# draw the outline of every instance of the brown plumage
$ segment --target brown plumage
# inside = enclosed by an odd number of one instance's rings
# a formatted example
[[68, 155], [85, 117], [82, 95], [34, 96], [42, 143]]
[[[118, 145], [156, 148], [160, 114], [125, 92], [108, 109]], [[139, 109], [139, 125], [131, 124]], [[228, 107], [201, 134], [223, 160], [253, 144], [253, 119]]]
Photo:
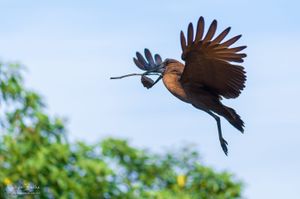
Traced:
[[236, 36], [224, 42], [223, 41], [229, 32], [230, 27], [221, 32], [218, 36], [215, 36], [218, 21], [214, 20], [210, 25], [206, 34], [204, 34], [204, 19], [200, 16], [194, 38], [194, 29], [192, 23], [188, 24], [187, 39], [181, 30], [180, 37], [182, 52], [182, 58], [185, 62], [185, 65], [174, 59], [167, 59], [162, 62], [160, 56], [155, 54], [155, 61], [149, 50], [145, 49], [146, 61], [141, 54], [137, 52], [137, 58], [134, 59], [135, 64], [140, 68], [147, 71], [144, 75], [157, 74], [161, 75], [155, 82], [147, 80], [146, 84], [143, 76], [142, 81], [147, 88], [151, 87], [162, 78], [165, 86], [176, 97], [183, 101], [191, 104], [195, 107], [206, 112], [217, 120], [219, 139], [223, 150], [226, 156], [228, 152], [226, 140], [223, 138], [221, 128], [220, 119], [218, 115], [222, 116], [229, 121], [229, 123], [242, 132], [244, 131], [244, 123], [234, 109], [226, 106], [221, 103], [222, 97], [229, 99], [238, 97], [245, 86], [246, 76], [243, 66], [232, 64], [232, 62], [242, 63], [247, 54], [238, 53], [247, 47], [246, 46], [232, 47], [230, 46], [240, 39], [241, 35]]

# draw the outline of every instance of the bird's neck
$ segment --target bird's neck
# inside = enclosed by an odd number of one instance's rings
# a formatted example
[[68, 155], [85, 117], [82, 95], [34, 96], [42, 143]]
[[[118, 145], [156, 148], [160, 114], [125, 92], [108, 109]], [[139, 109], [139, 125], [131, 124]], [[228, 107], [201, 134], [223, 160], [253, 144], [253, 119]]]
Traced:
[[190, 103], [184, 90], [180, 82], [180, 78], [184, 68], [184, 65], [179, 62], [175, 62], [177, 63], [172, 63], [167, 65], [163, 77], [163, 82], [167, 89], [175, 96], [181, 100], [185, 102]]

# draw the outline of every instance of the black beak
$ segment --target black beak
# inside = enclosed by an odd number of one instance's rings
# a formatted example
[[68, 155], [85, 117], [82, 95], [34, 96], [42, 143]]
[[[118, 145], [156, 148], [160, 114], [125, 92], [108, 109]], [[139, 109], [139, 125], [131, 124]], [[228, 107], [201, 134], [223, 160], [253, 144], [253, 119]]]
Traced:
[[155, 81], [145, 75], [142, 75], [141, 80], [142, 83], [144, 87], [148, 88], [146, 89], [152, 88], [155, 84], [161, 80], [163, 76], [160, 74], [159, 75], [159, 76]]
[[[148, 89], [151, 88], [163, 78], [163, 74], [165, 70], [166, 63], [165, 61], [163, 62], [157, 67], [155, 69], [149, 70], [142, 75], [141, 80], [142, 84]], [[157, 75], [159, 76], [155, 81], [145, 75]]]

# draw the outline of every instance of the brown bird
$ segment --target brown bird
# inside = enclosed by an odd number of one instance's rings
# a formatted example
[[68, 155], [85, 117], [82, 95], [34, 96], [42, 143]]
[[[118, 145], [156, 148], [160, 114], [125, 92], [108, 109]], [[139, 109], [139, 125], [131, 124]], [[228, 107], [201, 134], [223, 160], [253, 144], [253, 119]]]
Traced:
[[[214, 37], [217, 27], [217, 21], [213, 20], [205, 36], [204, 34], [204, 18], [200, 17], [197, 25], [197, 29], [194, 37], [194, 29], [192, 23], [189, 24], [187, 34], [187, 41], [183, 32], [181, 31], [180, 36], [182, 51], [181, 59], [185, 61], [185, 64], [173, 59], [167, 59], [163, 61], [157, 53], [153, 58], [149, 50], [145, 48], [145, 58], [137, 51], [134, 63], [141, 69], [147, 71], [142, 74], [142, 82], [145, 87], [150, 88], [154, 85], [161, 79], [168, 90], [175, 96], [181, 100], [192, 105], [198, 109], [202, 110], [209, 114], [216, 120], [218, 129], [218, 134], [221, 146], [226, 156], [228, 152], [227, 142], [222, 135], [221, 124], [219, 116], [223, 116], [227, 121], [241, 132], [244, 133], [244, 123], [234, 109], [226, 106], [221, 103], [222, 97], [229, 99], [238, 97], [245, 86], [246, 76], [243, 66], [231, 64], [235, 62], [241, 63], [246, 56], [244, 53], [237, 53], [246, 48], [246, 46], [232, 47], [230, 46], [242, 37], [240, 35], [236, 36], [224, 42], [223, 41], [229, 32], [230, 26], [221, 32], [218, 36]], [[158, 79], [154, 81], [145, 75], [159, 75]]]

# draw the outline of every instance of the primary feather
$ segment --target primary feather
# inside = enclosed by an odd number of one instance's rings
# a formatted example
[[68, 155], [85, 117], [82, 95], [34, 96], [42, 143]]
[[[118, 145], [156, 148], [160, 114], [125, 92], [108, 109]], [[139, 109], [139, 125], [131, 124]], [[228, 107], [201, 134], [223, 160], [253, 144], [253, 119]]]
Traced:
[[[226, 36], [229, 32], [230, 28], [225, 29], [223, 32], [214, 39], [212, 39], [217, 29], [217, 22], [215, 19], [210, 26], [207, 33], [203, 39], [201, 39], [204, 31], [204, 21], [202, 17], [200, 17], [196, 35], [200, 35], [192, 42], [190, 35], [192, 35], [191, 30], [193, 30], [191, 23], [188, 28], [189, 41], [187, 46], [185, 46], [182, 55], [183, 60], [185, 60], [185, 67], [180, 80], [182, 84], [197, 87], [205, 87], [218, 95], [228, 98], [237, 98], [245, 86], [246, 77], [244, 69], [242, 66], [232, 64], [231, 62], [243, 62], [243, 58], [247, 55], [243, 53], [236, 53], [247, 47], [245, 46], [241, 46], [233, 48], [229, 47], [236, 42], [241, 36], [234, 37], [223, 43], [220, 43]], [[185, 43], [185, 38], [183, 33], [181, 33], [181, 43]]]

